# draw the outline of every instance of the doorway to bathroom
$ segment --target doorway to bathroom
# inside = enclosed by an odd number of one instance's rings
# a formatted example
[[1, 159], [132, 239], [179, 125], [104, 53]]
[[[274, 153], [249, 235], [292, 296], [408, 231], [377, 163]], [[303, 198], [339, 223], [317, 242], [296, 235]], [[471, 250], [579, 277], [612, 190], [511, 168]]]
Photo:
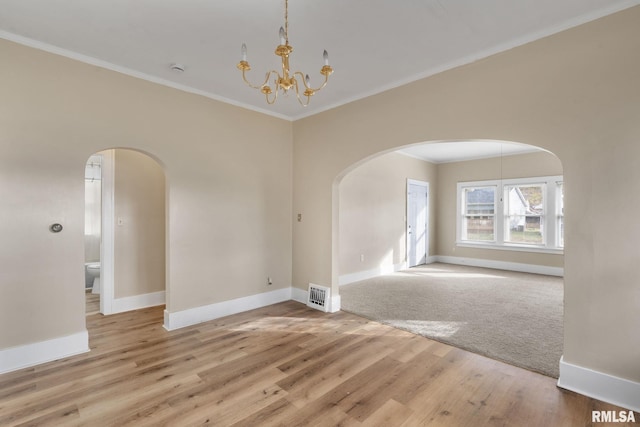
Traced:
[[164, 170], [158, 162], [147, 154], [135, 150], [118, 148], [101, 151], [90, 157], [85, 168], [85, 290], [87, 314], [110, 314], [165, 304], [165, 190], [166, 186]]

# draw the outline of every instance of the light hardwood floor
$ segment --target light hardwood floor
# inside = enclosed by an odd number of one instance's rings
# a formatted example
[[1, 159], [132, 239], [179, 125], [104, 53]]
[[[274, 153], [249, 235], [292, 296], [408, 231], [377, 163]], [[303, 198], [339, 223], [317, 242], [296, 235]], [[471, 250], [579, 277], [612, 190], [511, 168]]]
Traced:
[[287, 302], [170, 332], [162, 328], [163, 308], [158, 307], [104, 317], [99, 314], [87, 316], [91, 352], [0, 376], [0, 425], [175, 426], [207, 425], [226, 426], [484, 426], [591, 426], [591, 410], [616, 410], [620, 408], [556, 388], [554, 379], [518, 368], [346, 313], [325, 314], [295, 302]]
[[90, 315], [94, 314], [99, 313], [100, 309], [100, 298], [99, 294], [92, 294], [91, 290], [87, 291], [85, 289], [85, 305], [86, 309], [85, 310], [86, 315]]

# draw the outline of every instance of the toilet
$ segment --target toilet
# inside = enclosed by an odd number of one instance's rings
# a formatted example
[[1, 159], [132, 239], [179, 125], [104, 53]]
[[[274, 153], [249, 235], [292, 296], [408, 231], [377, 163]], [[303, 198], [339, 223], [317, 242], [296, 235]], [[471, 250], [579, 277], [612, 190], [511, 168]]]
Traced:
[[93, 262], [91, 263], [85, 263], [85, 269], [86, 275], [85, 273], [87, 283], [86, 284], [92, 286], [92, 294], [100, 294], [100, 262]]

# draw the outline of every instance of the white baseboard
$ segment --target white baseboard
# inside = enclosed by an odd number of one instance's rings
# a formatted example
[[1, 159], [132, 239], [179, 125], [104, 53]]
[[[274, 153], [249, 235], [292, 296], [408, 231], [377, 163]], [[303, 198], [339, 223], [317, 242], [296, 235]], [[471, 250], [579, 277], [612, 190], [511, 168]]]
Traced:
[[89, 351], [88, 333], [86, 330], [79, 333], [20, 346], [0, 350], [0, 374], [68, 357]]
[[565, 362], [562, 356], [560, 363], [560, 373], [557, 385], [562, 388], [606, 402], [616, 405], [629, 410], [640, 412], [640, 383], [635, 382], [606, 374]]
[[379, 276], [396, 272], [407, 268], [407, 263], [405, 262], [395, 264], [389, 264], [380, 266], [373, 269], [347, 274], [339, 276], [338, 282], [340, 286], [359, 281]]
[[341, 299], [340, 295], [332, 295], [331, 298], [331, 305], [329, 311], [330, 313], [334, 313], [340, 311], [341, 309]]
[[434, 263], [438, 261], [437, 256], [430, 256], [426, 258], [426, 260], [425, 264], [430, 264]]
[[268, 292], [208, 305], [170, 313], [165, 310], [164, 315], [164, 328], [170, 331], [192, 325], [216, 319], [222, 317], [247, 311], [290, 300], [292, 299], [292, 288], [289, 287]]
[[[426, 264], [431, 264], [435, 262], [439, 262], [458, 265], [467, 265], [471, 266], [539, 274], [564, 277], [564, 269], [560, 267], [555, 267], [491, 260], [471, 258], [446, 256], [440, 256], [436, 255], [427, 257]], [[339, 276], [339, 286], [388, 274], [407, 269], [407, 262], [381, 266], [373, 269], [352, 273], [346, 274]]]
[[308, 292], [307, 290], [303, 290], [295, 287], [291, 287], [292, 291], [291, 299], [297, 302], [299, 302], [306, 305], [308, 298]]
[[560, 267], [553, 267], [529, 264], [500, 261], [471, 258], [445, 256], [435, 256], [436, 261], [449, 264], [463, 265], [513, 271], [564, 277], [564, 269]]
[[114, 299], [112, 302], [112, 310], [110, 314], [118, 313], [166, 304], [165, 303], [165, 290], [157, 292], [120, 298]]

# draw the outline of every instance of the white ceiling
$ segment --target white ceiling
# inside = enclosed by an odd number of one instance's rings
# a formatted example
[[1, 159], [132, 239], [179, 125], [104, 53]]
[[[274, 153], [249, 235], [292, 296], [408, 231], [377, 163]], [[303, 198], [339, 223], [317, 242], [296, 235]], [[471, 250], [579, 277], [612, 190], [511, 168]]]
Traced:
[[[289, 42], [295, 49], [291, 57], [291, 68], [311, 75], [312, 83], [319, 83], [323, 49], [327, 49], [335, 71], [325, 89], [315, 95], [309, 107], [302, 108], [293, 96], [278, 99], [277, 105], [267, 106], [261, 93], [245, 86], [236, 65], [240, 58], [240, 46], [244, 41], [248, 47], [248, 59], [253, 69], [249, 75], [257, 83], [267, 70], [279, 68], [279, 58], [272, 54], [278, 42], [278, 29], [283, 23], [284, 0], [0, 0], [0, 37], [37, 47], [111, 69], [291, 120], [311, 115], [510, 48], [638, 4], [638, 0], [289, 0]], [[172, 63], [184, 64], [185, 72], [179, 74], [169, 68]]]
[[424, 160], [434, 163], [445, 163], [468, 160], [505, 156], [535, 152], [545, 151], [537, 147], [529, 145], [504, 141], [475, 140], [473, 141], [457, 141], [416, 145], [396, 151], [399, 153]]

